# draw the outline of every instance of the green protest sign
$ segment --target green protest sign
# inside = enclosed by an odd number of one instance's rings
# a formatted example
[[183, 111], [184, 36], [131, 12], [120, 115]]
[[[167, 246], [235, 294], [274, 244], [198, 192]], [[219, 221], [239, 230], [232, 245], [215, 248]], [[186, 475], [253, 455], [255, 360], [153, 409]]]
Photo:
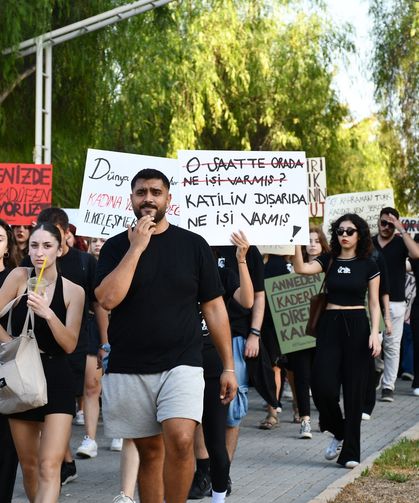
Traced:
[[315, 338], [306, 335], [305, 330], [308, 318], [310, 298], [317, 293], [322, 283], [324, 274], [321, 273], [309, 276], [305, 276], [293, 273], [266, 279], [265, 282], [265, 289], [281, 351], [284, 354], [314, 347], [316, 344]]

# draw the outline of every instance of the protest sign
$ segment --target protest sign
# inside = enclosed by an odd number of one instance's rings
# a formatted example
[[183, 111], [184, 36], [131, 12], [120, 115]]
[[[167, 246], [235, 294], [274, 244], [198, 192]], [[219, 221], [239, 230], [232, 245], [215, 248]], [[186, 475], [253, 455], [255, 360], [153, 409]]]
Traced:
[[400, 220], [404, 227], [407, 232], [411, 234], [412, 237], [416, 236], [415, 235], [415, 234], [419, 234], [419, 217], [400, 217]]
[[202, 235], [212, 245], [229, 245], [232, 231], [242, 230], [253, 245], [305, 244], [308, 240], [308, 184], [305, 152], [197, 151], [178, 151], [178, 157], [180, 168], [180, 186], [181, 226]]
[[135, 174], [142, 169], [151, 168], [159, 170], [167, 176], [171, 184], [172, 201], [167, 211], [167, 217], [170, 223], [177, 225], [179, 220], [178, 171], [178, 164], [176, 159], [164, 158], [108, 151], [89, 149], [87, 154], [77, 227], [78, 234], [83, 236], [108, 238], [125, 230], [136, 223], [136, 218], [132, 210], [130, 197], [131, 189], [130, 183]]
[[311, 297], [317, 293], [322, 283], [324, 275], [321, 273], [309, 276], [305, 276], [293, 273], [265, 279], [265, 289], [277, 336], [281, 351], [284, 354], [310, 348], [315, 346], [316, 342], [314, 338], [305, 334], [305, 329], [307, 324], [309, 313], [309, 306]]
[[295, 253], [295, 246], [291, 245], [279, 245], [265, 246], [261, 245], [257, 247], [259, 251], [262, 255], [266, 254], [277, 255], [294, 255]]
[[0, 166], [0, 218], [4, 219], [9, 225], [31, 225], [33, 221], [36, 221], [38, 215], [43, 209], [51, 206], [52, 194], [52, 165], [2, 163]]
[[330, 224], [341, 216], [347, 213], [355, 213], [365, 219], [370, 227], [371, 234], [375, 234], [377, 230], [377, 223], [379, 216], [380, 210], [385, 207], [394, 207], [393, 189], [385, 189], [367, 192], [348, 193], [329, 196], [326, 198], [324, 219], [324, 228], [325, 232], [329, 231]]
[[309, 215], [311, 217], [324, 217], [324, 206], [326, 199], [327, 192], [326, 179], [326, 163], [324, 157], [319, 157], [317, 158], [307, 158], [308, 189]]

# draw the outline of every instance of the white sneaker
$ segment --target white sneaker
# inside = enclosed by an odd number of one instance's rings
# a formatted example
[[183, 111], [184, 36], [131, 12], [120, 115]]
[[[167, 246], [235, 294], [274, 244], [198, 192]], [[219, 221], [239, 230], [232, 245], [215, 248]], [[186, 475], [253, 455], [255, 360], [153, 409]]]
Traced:
[[96, 441], [92, 439], [88, 436], [86, 435], [83, 440], [81, 444], [78, 448], [76, 452], [76, 455], [81, 458], [93, 458], [97, 456], [97, 445]]
[[359, 462], [355, 461], [349, 461], [345, 463], [345, 467], [349, 469], [352, 469], [359, 465]]
[[116, 451], [120, 452], [122, 450], [123, 440], [122, 438], [113, 438], [110, 446], [110, 450], [112, 451]]
[[367, 421], [371, 419], [371, 416], [370, 415], [366, 413], [362, 413], [362, 420], [363, 420]]
[[419, 398], [419, 388], [414, 388], [413, 390], [413, 394], [414, 396], [418, 396]]
[[77, 411], [74, 421], [74, 424], [79, 425], [84, 425], [85, 423], [84, 418], [84, 414], [83, 410], [81, 410]]
[[343, 440], [339, 440], [334, 437], [331, 442], [329, 446], [326, 448], [325, 453], [325, 458], [328, 460], [332, 460], [338, 456], [339, 455], [342, 448]]
[[114, 498], [112, 503], [135, 503], [135, 501], [129, 497], [124, 494], [125, 493], [121, 491], [119, 495]]
[[299, 438], [304, 439], [310, 439], [312, 438], [311, 427], [310, 419], [306, 419], [308, 420], [302, 420], [300, 427], [300, 429]]

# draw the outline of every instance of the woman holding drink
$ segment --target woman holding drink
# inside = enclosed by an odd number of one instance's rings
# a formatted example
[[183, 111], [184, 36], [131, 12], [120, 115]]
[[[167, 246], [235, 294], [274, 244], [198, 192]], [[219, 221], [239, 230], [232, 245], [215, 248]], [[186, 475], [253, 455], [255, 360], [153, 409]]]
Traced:
[[54, 503], [58, 501], [60, 490], [60, 468], [71, 433], [71, 426], [75, 403], [72, 376], [65, 354], [70, 353], [75, 349], [79, 332], [84, 302], [84, 292], [82, 288], [62, 277], [57, 271], [56, 260], [61, 253], [61, 236], [57, 227], [46, 222], [35, 226], [29, 238], [29, 255], [34, 268], [28, 281], [28, 269], [21, 267], [14, 269], [7, 277], [0, 291], [0, 310], [13, 299], [18, 298], [13, 308], [12, 321], [12, 334], [8, 334], [4, 329], [0, 328], [0, 341], [5, 342], [20, 334], [29, 308], [33, 311], [35, 322], [33, 327], [40, 351], [47, 384], [48, 403], [44, 406], [9, 416], [10, 427], [22, 469], [24, 486], [28, 498], [31, 503]]

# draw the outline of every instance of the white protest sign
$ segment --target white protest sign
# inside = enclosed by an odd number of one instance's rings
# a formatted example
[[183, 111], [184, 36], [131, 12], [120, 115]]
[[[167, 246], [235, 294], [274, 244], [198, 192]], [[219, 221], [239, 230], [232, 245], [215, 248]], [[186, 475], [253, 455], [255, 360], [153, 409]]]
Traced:
[[415, 234], [419, 234], [419, 217], [400, 217], [400, 220], [404, 227], [406, 231], [410, 233], [413, 238], [415, 236]]
[[88, 149], [85, 168], [77, 228], [78, 234], [91, 237], [103, 237], [108, 238], [121, 232], [136, 222], [136, 218], [132, 210], [130, 198], [132, 179], [139, 170], [147, 168], [157, 169], [166, 175], [170, 181], [171, 185], [172, 202], [167, 212], [167, 217], [170, 223], [178, 225], [179, 221], [179, 190], [178, 177], [179, 173], [177, 159], [172, 159], [92, 149]]
[[341, 216], [347, 213], [353, 213], [357, 214], [366, 220], [370, 228], [371, 234], [375, 234], [377, 229], [377, 223], [381, 209], [385, 207], [394, 207], [394, 198], [392, 189], [385, 189], [376, 191], [366, 192], [348, 193], [329, 196], [326, 199], [324, 221], [324, 226], [325, 232], [328, 232], [331, 222], [335, 221]]
[[308, 189], [309, 213], [310, 217], [324, 217], [324, 206], [326, 199], [327, 192], [326, 177], [326, 163], [324, 157], [319, 157], [317, 158], [307, 158]]
[[308, 242], [308, 210], [307, 191], [308, 184], [305, 152], [221, 151], [178, 151], [178, 157], [180, 168], [180, 188], [181, 226], [202, 235], [212, 245], [229, 245], [231, 233], [240, 229], [245, 233], [250, 243], [256, 245], [302, 244]]

